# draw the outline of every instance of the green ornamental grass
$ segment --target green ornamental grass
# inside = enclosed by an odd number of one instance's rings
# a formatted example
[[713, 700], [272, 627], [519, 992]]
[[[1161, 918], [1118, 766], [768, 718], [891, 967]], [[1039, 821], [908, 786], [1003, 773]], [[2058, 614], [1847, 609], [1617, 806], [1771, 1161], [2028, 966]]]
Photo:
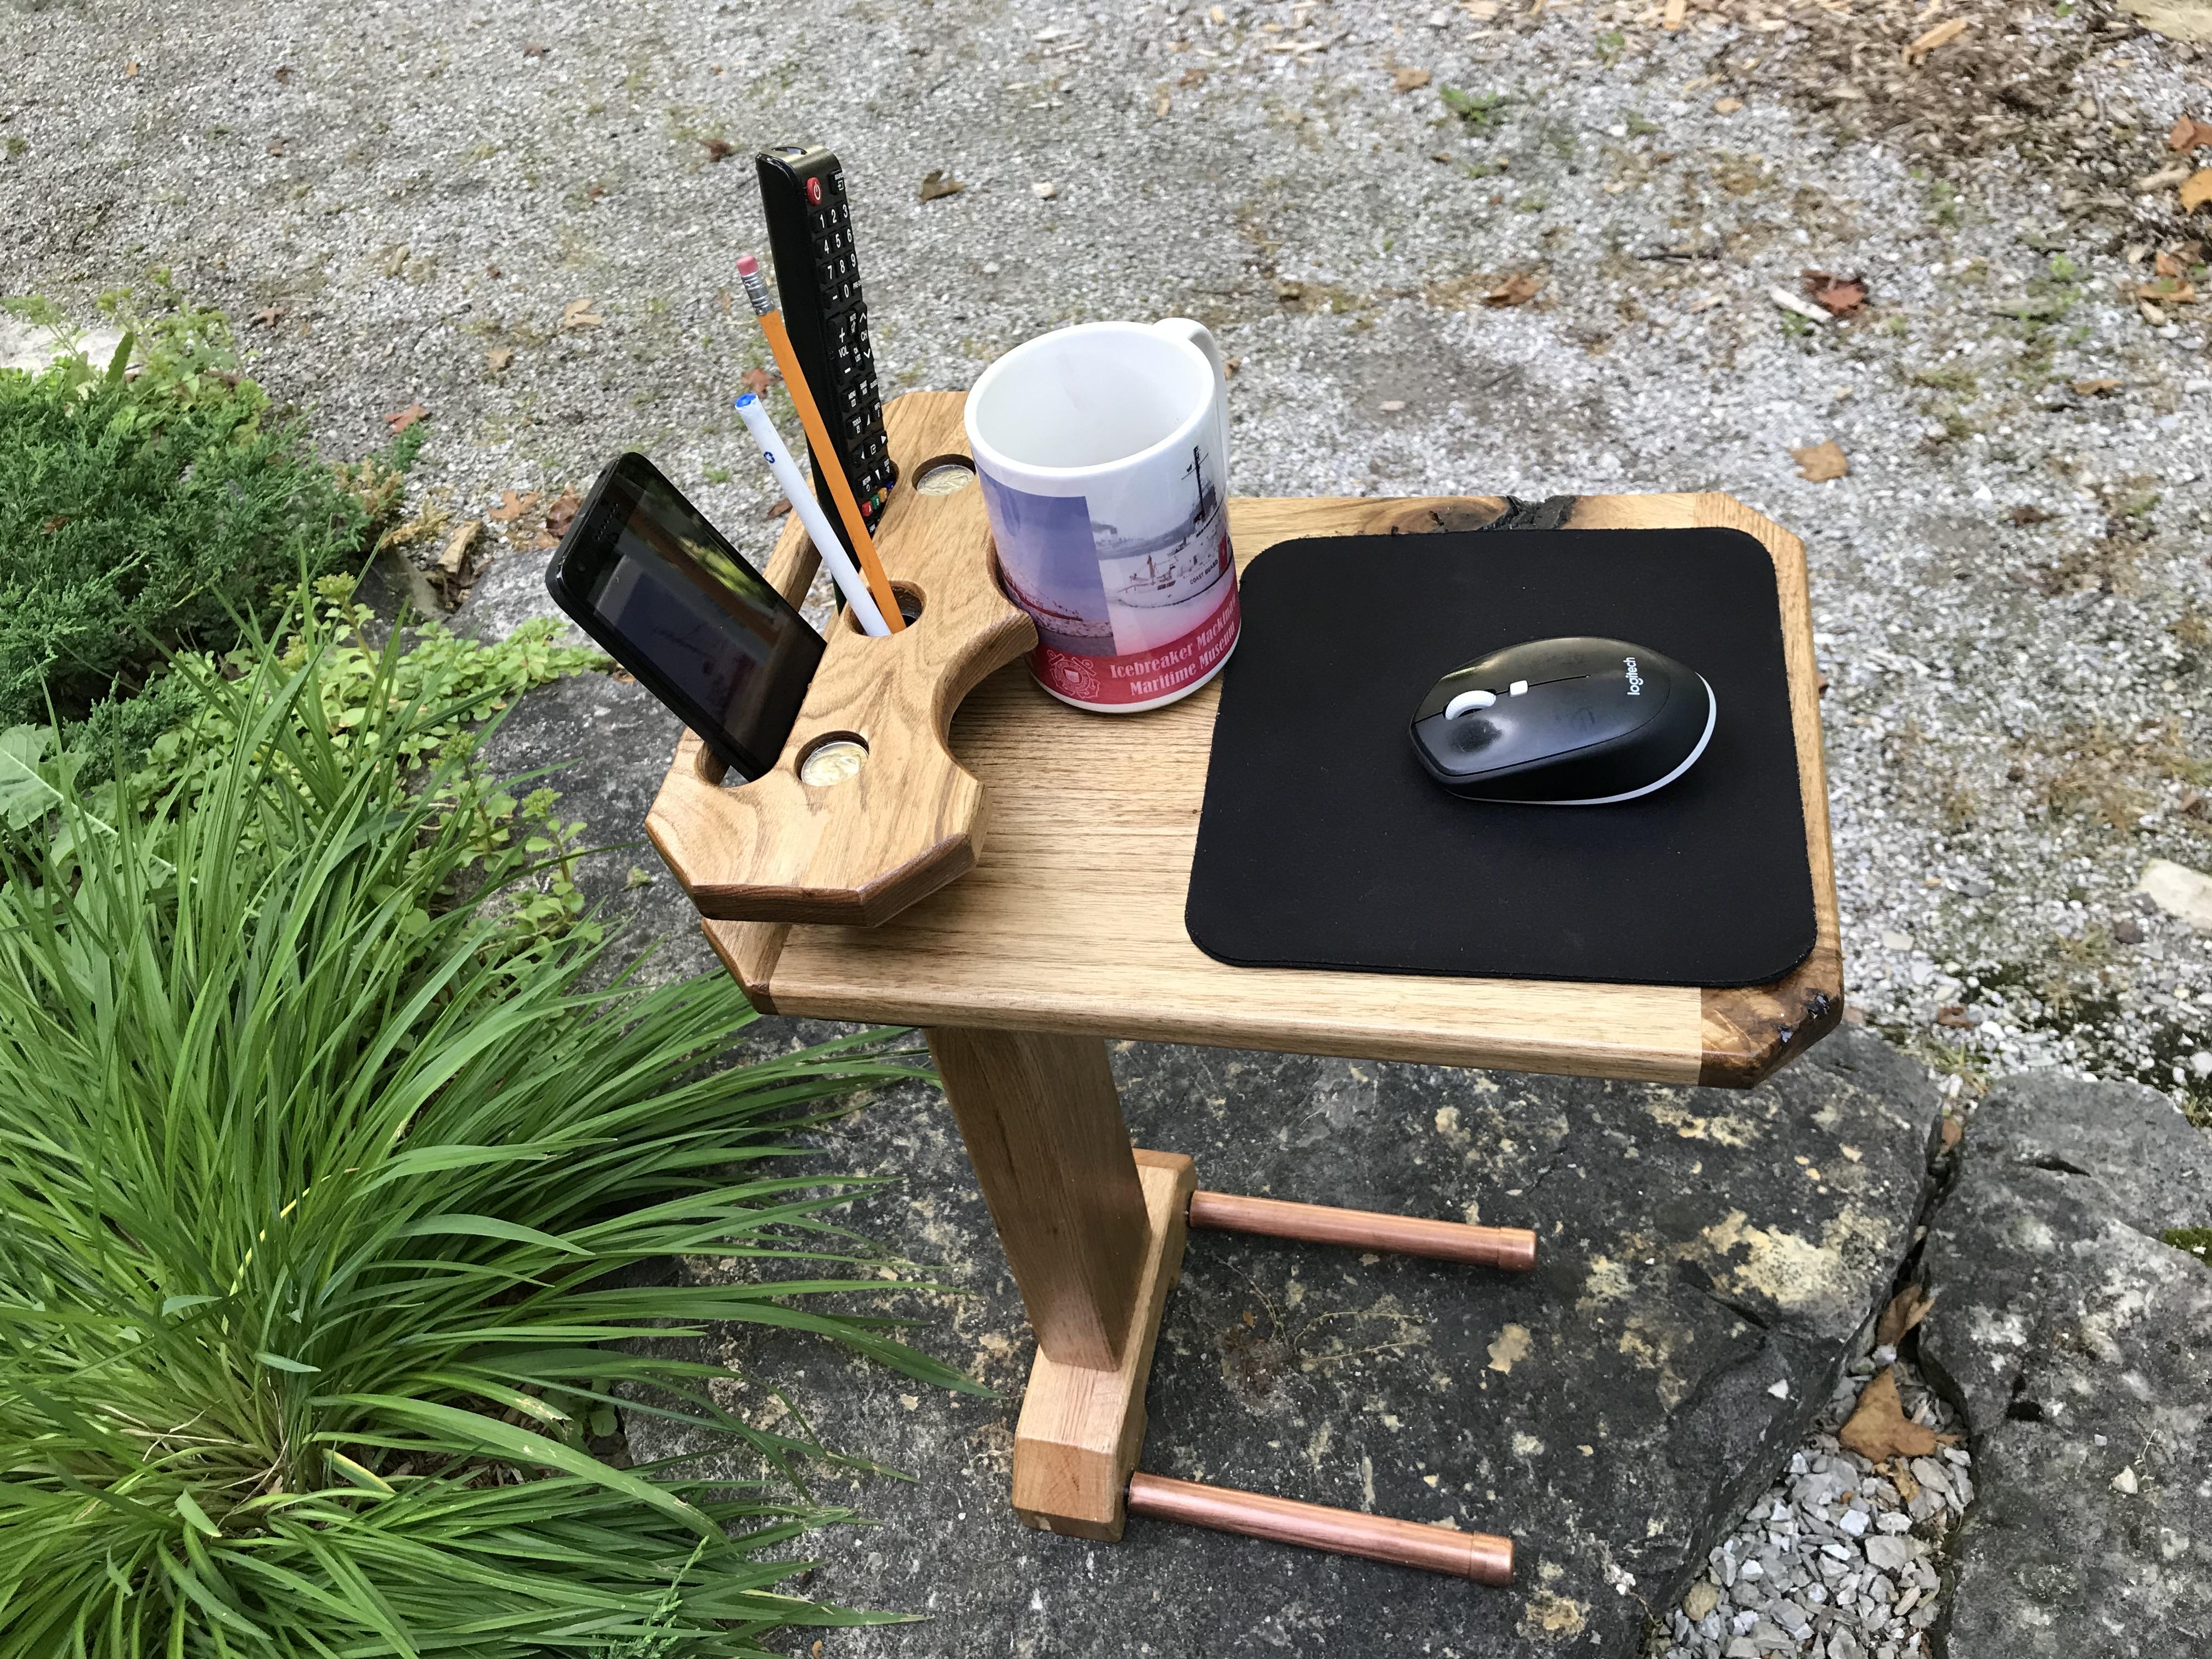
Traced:
[[[917, 1056], [884, 1033], [725, 1065], [752, 1013], [723, 975], [641, 989], [585, 930], [513, 930], [513, 895], [544, 876], [521, 847], [490, 857], [453, 801], [478, 793], [466, 743], [409, 760], [416, 737], [471, 712], [398, 687], [395, 641], [349, 723], [330, 717], [327, 635], [207, 690], [229, 711], [216, 763], [152, 801], [84, 789], [29, 745], [0, 746], [0, 1659], [746, 1655], [775, 1627], [874, 1620], [776, 1589], [805, 1565], [781, 1546], [843, 1513], [809, 1504], [799, 1482], [823, 1450], [804, 1427], [772, 1432], [716, 1401], [726, 1368], [667, 1356], [663, 1338], [726, 1322], [813, 1332], [934, 1385], [975, 1389], [864, 1310], [898, 1285], [830, 1212], [867, 1182], [812, 1173], [793, 1137], [854, 1087], [921, 1074]], [[733, 1436], [760, 1455], [759, 1480], [708, 1485], [670, 1468], [613, 1468], [591, 1450], [617, 1402]], [[642, 1263], [713, 1256], [746, 1271], [672, 1283]]]

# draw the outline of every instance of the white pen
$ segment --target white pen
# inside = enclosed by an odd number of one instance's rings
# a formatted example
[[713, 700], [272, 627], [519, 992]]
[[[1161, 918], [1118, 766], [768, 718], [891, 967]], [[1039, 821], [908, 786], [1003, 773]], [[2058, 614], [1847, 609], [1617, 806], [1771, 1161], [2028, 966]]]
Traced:
[[781, 442], [757, 396], [749, 392], [736, 398], [735, 406], [763, 453], [766, 461], [866, 635], [887, 637], [890, 631], [861, 574], [852, 562], [829, 519]]

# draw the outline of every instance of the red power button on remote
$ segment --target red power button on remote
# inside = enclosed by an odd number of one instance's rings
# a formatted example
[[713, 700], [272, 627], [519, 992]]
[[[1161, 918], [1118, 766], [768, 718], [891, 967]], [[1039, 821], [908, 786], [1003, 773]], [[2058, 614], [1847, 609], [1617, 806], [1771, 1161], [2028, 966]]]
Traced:
[[819, 177], [811, 177], [805, 180], [805, 192], [810, 204], [819, 204], [823, 197], [823, 188]]

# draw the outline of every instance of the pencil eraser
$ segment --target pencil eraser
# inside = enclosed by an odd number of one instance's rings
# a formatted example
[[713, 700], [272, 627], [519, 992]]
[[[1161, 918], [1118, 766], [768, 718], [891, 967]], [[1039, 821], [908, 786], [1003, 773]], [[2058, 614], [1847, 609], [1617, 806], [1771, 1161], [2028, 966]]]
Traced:
[[735, 267], [741, 276], [749, 276], [757, 273], [759, 269], [757, 259], [749, 252], [738, 256]]

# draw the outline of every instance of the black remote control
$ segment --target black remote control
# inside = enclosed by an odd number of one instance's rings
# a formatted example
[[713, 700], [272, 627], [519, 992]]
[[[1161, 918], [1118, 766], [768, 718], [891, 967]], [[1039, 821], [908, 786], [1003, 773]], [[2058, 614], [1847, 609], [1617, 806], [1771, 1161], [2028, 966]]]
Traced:
[[888, 450], [842, 169], [834, 153], [823, 147], [784, 146], [758, 152], [756, 160], [781, 306], [796, 356], [831, 437], [835, 454], [827, 458], [811, 453], [817, 495], [842, 542], [849, 539], [825, 478], [824, 465], [841, 466], [872, 533], [897, 477]]

